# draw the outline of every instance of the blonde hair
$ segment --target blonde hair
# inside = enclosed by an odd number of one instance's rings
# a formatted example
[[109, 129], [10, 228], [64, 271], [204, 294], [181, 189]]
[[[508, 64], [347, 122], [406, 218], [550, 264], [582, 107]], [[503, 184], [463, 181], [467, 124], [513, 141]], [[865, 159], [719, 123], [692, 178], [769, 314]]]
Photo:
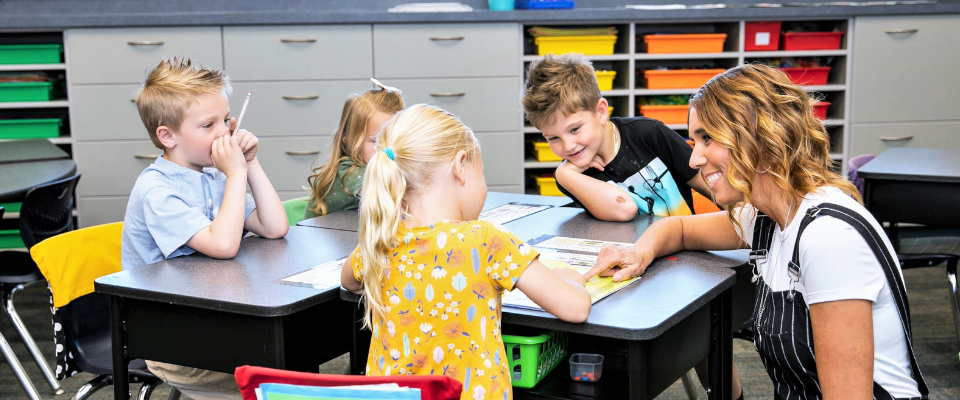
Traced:
[[[812, 107], [818, 100], [809, 96], [804, 89], [792, 83], [783, 72], [762, 64], [745, 64], [731, 69], [713, 78], [690, 98], [690, 107], [695, 109], [704, 130], [714, 142], [730, 151], [730, 165], [725, 176], [732, 187], [743, 194], [745, 203], [749, 204], [756, 177], [761, 173], [768, 174], [785, 199], [799, 192], [808, 193], [822, 186], [835, 186], [861, 203], [860, 193], [850, 182], [830, 169], [831, 162], [829, 136], [820, 120], [813, 116]], [[736, 206], [725, 206], [729, 218], [740, 233], [742, 230], [734, 213]]]
[[[418, 104], [398, 113], [385, 127], [377, 143], [377, 151], [370, 161], [365, 172], [360, 210], [360, 222], [358, 251], [362, 259], [365, 314], [364, 325], [370, 327], [374, 318], [381, 318], [385, 311], [381, 288], [387, 276], [389, 253], [398, 245], [397, 236], [399, 225], [405, 214], [405, 197], [429, 186], [437, 178], [440, 165], [453, 159], [460, 150], [465, 151], [468, 163], [479, 162], [480, 146], [471, 130], [456, 117], [441, 109], [423, 104]], [[393, 159], [384, 151], [386, 147], [392, 151]]]
[[[311, 191], [310, 200], [316, 199], [316, 206], [312, 211], [320, 216], [328, 213], [328, 207], [323, 200], [332, 188], [337, 174], [339, 163], [345, 159], [351, 159], [354, 164], [347, 172], [347, 174], [366, 164], [361, 157], [363, 144], [366, 137], [366, 128], [368, 123], [377, 111], [392, 115], [403, 109], [404, 103], [400, 93], [389, 89], [382, 88], [368, 90], [363, 92], [350, 95], [344, 104], [339, 125], [334, 137], [330, 155], [328, 161], [323, 165], [313, 169], [313, 174], [307, 178]], [[341, 180], [341, 188], [349, 194], [349, 191]]]
[[548, 54], [542, 59], [531, 62], [527, 74], [524, 91], [521, 102], [529, 122], [539, 128], [554, 123], [558, 114], [568, 115], [586, 110], [594, 111], [601, 96], [592, 64], [580, 54], [569, 53], [559, 56]]
[[174, 131], [179, 131], [186, 110], [199, 96], [212, 93], [222, 93], [228, 97], [233, 91], [229, 79], [224, 72], [202, 66], [189, 58], [174, 57], [170, 59], [165, 58], [149, 73], [137, 95], [136, 104], [142, 121], [152, 142], [157, 148], [164, 149], [156, 134], [158, 127], [165, 126]]

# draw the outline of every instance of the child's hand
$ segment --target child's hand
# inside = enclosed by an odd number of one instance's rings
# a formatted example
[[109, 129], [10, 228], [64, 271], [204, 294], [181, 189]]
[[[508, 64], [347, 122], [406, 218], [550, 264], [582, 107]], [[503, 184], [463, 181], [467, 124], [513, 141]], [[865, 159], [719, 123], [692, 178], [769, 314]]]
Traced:
[[573, 269], [567, 268], [553, 268], [553, 273], [564, 279], [571, 281], [576, 282], [580, 285], [585, 286], [586, 281], [585, 276]]
[[256, 158], [256, 154], [258, 150], [259, 139], [250, 132], [244, 129], [237, 132], [233, 135], [237, 140], [243, 154], [247, 163], [253, 162]]
[[247, 164], [238, 142], [235, 136], [227, 135], [214, 139], [212, 146], [211, 154], [215, 167], [229, 177], [236, 173], [246, 170]]
[[561, 166], [566, 168], [574, 172], [582, 174], [586, 170], [590, 168], [594, 168], [603, 171], [605, 166], [601, 157], [596, 155], [587, 166], [583, 168], [578, 167], [569, 161], [565, 161]]

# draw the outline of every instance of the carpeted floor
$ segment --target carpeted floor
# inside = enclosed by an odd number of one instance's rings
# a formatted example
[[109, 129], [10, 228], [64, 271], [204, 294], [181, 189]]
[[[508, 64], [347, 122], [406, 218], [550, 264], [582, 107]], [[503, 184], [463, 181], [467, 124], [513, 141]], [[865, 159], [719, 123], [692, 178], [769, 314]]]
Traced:
[[[913, 321], [913, 328], [918, 361], [931, 389], [931, 399], [960, 399], [960, 361], [958, 357], [960, 344], [951, 311], [943, 266], [905, 271]], [[49, 308], [49, 293], [45, 287], [35, 285], [16, 295], [15, 305], [49, 362], [54, 364], [54, 348]], [[44, 399], [68, 400], [78, 388], [93, 377], [88, 374], [79, 374], [61, 382], [65, 394], [55, 396], [43, 378], [9, 320], [4, 315], [0, 321], [0, 331], [8, 340]], [[772, 399], [772, 385], [752, 345], [740, 340], [734, 340], [734, 356], [747, 399]], [[0, 399], [18, 400], [27, 398], [5, 361], [0, 358]], [[323, 365], [322, 370], [327, 373], [345, 373], [347, 364], [347, 357], [341, 357]], [[683, 400], [688, 398], [679, 381], [657, 398]], [[113, 393], [111, 386], [93, 395], [93, 399], [113, 399]], [[154, 392], [153, 399], [163, 400], [167, 396], [168, 386], [162, 385]], [[707, 394], [700, 388], [700, 398], [705, 399]], [[134, 391], [140, 386], [132, 385]]]

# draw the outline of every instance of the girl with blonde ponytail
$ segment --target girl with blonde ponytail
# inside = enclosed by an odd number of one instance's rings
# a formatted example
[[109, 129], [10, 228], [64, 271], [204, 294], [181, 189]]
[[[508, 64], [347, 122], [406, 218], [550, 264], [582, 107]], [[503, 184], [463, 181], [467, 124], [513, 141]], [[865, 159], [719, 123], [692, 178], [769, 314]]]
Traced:
[[464, 383], [463, 399], [512, 398], [510, 374], [500, 330], [500, 294], [518, 288], [546, 310], [566, 321], [583, 322], [589, 313], [590, 303], [583, 276], [570, 269], [550, 270], [537, 260], [537, 252], [503, 227], [478, 219], [487, 193], [478, 141], [469, 128], [448, 112], [421, 103], [397, 114], [384, 128], [365, 172], [360, 210], [359, 246], [346, 261], [341, 278], [343, 288], [364, 294], [365, 325], [373, 334], [367, 366], [367, 375], [445, 375]]

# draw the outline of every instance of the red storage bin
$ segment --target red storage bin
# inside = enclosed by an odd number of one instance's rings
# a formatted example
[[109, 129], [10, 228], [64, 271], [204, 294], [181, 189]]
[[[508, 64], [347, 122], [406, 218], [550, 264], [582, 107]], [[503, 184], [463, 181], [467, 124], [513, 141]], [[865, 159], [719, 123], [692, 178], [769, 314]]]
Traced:
[[793, 83], [799, 85], [826, 85], [831, 67], [820, 67], [798, 68], [778, 68], [784, 72]]
[[812, 112], [814, 117], [820, 120], [825, 120], [826, 118], [827, 112], [832, 102], [822, 101], [812, 106]]
[[781, 22], [777, 21], [775, 22], [746, 22], [745, 27], [745, 51], [774, 51], [779, 49]]
[[835, 50], [840, 48], [843, 32], [792, 32], [788, 33], [783, 33], [783, 50]]

